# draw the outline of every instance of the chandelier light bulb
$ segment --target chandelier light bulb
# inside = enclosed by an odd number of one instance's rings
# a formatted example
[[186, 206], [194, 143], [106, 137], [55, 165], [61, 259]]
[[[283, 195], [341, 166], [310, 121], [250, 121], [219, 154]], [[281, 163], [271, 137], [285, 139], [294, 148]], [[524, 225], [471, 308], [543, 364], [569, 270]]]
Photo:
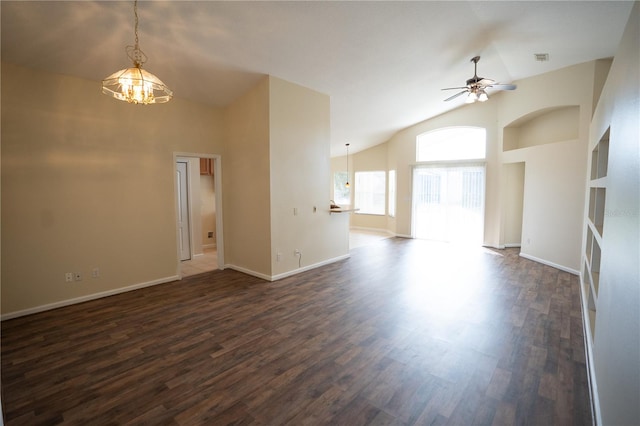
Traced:
[[465, 101], [465, 103], [469, 104], [472, 103], [476, 102], [478, 100], [478, 96], [475, 90], [470, 92]]

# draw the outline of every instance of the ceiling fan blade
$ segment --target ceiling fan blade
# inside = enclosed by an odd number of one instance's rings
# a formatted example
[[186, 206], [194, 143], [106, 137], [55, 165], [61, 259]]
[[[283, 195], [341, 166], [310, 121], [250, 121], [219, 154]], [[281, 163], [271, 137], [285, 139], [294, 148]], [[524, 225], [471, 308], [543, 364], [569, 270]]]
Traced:
[[518, 87], [516, 85], [510, 84], [492, 84], [485, 87], [499, 90], [514, 90]]
[[481, 79], [477, 82], [480, 84], [484, 86], [490, 86], [495, 84], [498, 83], [494, 80], [486, 78], [479, 78]]
[[463, 94], [468, 92], [468, 90], [464, 90], [444, 100], [445, 101], [449, 101]]
[[469, 88], [467, 86], [463, 86], [461, 87], [453, 87], [440, 89], [443, 90], [464, 90]]

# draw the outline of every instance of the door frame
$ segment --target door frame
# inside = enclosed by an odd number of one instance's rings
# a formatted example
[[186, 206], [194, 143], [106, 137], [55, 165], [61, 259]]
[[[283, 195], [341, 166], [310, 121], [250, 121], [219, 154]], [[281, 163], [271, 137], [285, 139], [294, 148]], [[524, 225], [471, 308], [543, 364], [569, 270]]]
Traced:
[[[188, 159], [177, 157], [175, 164], [177, 173], [179, 164], [184, 164], [185, 173], [184, 174], [185, 193], [182, 193], [182, 179], [178, 179], [176, 186], [176, 198], [177, 214], [176, 221], [177, 225], [182, 221], [178, 220], [182, 217], [183, 202], [186, 206], [186, 218], [183, 218], [182, 232], [180, 232], [180, 226], [178, 225], [178, 245], [179, 261], [189, 260], [194, 257], [192, 239], [193, 239], [192, 226], [191, 182], [189, 176], [191, 167]], [[188, 243], [188, 248], [189, 254], [187, 259], [184, 258], [182, 241], [185, 230], [184, 222], [186, 222], [186, 231]]]
[[[216, 154], [209, 154], [182, 152], [173, 152], [173, 175], [175, 176], [177, 169], [177, 164], [178, 158], [205, 158], [212, 159], [213, 166], [216, 210], [216, 240], [218, 269], [223, 270], [225, 265], [224, 258], [224, 248], [222, 192], [222, 165], [221, 156]], [[177, 219], [178, 217], [178, 191], [176, 179], [173, 179], [174, 183], [174, 217], [176, 240], [176, 267], [177, 275], [182, 279], [180, 264], [179, 235], [179, 231]], [[190, 186], [190, 177], [188, 177], [188, 185]]]
[[453, 160], [415, 163], [411, 165], [411, 233], [410, 231], [411, 238], [417, 239], [416, 230], [416, 224], [417, 218], [415, 214], [415, 194], [414, 181], [416, 169], [425, 168], [437, 168], [479, 166], [484, 168], [484, 175], [481, 213], [482, 233], [482, 240], [480, 243], [481, 247], [485, 245], [486, 220], [486, 206], [487, 184], [487, 163], [485, 159], [481, 159], [479, 160]]

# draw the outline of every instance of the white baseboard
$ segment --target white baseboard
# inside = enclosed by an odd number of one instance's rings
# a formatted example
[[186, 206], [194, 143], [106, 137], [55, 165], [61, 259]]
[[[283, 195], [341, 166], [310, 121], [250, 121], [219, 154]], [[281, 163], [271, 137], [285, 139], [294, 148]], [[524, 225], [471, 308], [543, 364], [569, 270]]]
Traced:
[[264, 280], [271, 281], [271, 276], [269, 275], [254, 271], [246, 268], [231, 264], [225, 264], [223, 269], [231, 269], [252, 276], [263, 279]]
[[344, 260], [350, 257], [350, 254], [346, 254], [341, 256], [340, 256], [320, 262], [314, 264], [283, 273], [272, 276], [271, 281], [275, 281], [281, 279], [303, 272], [323, 266], [343, 260]]
[[526, 254], [521, 252], [519, 255], [525, 258], [545, 265], [550, 266], [563, 271], [570, 273], [574, 275], [580, 275], [579, 271], [555, 263]]
[[490, 248], [502, 250], [508, 248], [520, 248], [522, 244], [516, 243], [509, 243], [494, 245], [496, 244], [490, 244], [484, 243], [483, 242], [482, 247]]
[[329, 264], [349, 258], [350, 253], [307, 266], [275, 275], [269, 275], [254, 271], [246, 268], [231, 264], [226, 264], [225, 267], [231, 269], [259, 278], [269, 281], [276, 281], [291, 276]]
[[203, 244], [202, 247], [204, 249], [212, 248], [216, 248], [217, 246], [217, 244], [216, 243], [212, 243], [210, 244]]
[[6, 320], [46, 311], [62, 307], [85, 302], [122, 293], [169, 282], [179, 280], [179, 276], [175, 275], [129, 286], [74, 298], [26, 309], [2, 315], [0, 321]]
[[385, 233], [389, 235], [395, 236], [395, 233], [392, 232], [386, 229], [379, 228], [363, 227], [357, 226], [353, 226], [349, 228], [350, 230], [359, 231], [367, 231], [374, 232]]
[[488, 244], [484, 243], [483, 242], [482, 247], [487, 248], [491, 248], [495, 249], [502, 250], [506, 248], [505, 245], [500, 245]]

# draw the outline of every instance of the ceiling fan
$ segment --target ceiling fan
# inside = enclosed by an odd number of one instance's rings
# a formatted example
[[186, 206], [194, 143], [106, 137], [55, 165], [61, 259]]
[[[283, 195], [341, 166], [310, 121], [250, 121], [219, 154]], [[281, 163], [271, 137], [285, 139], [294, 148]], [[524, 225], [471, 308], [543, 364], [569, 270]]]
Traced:
[[474, 64], [474, 76], [466, 81], [466, 86], [460, 87], [445, 88], [441, 90], [448, 90], [463, 89], [462, 91], [444, 100], [445, 101], [449, 101], [465, 93], [468, 93], [465, 103], [472, 103], [478, 101], [483, 102], [488, 100], [488, 94], [486, 93], [486, 89], [508, 90], [515, 90], [517, 86], [512, 84], [500, 84], [493, 80], [477, 76], [477, 64], [480, 59], [480, 56], [474, 56], [471, 60]]

